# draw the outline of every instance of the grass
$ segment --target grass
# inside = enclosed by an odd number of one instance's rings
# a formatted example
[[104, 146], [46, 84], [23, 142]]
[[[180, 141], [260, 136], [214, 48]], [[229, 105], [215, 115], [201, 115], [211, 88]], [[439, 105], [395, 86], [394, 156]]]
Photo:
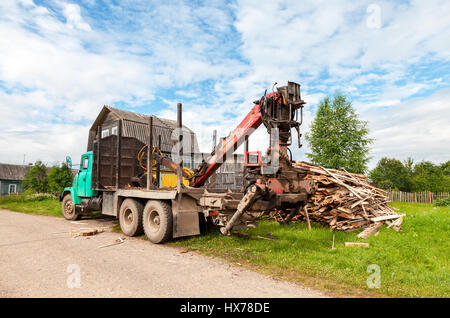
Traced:
[[[233, 236], [225, 237], [216, 231], [211, 231], [204, 235], [181, 239], [168, 244], [179, 246], [211, 256], [217, 256], [241, 265], [273, 276], [298, 282], [339, 296], [377, 296], [400, 297], [450, 297], [450, 276], [448, 235], [450, 224], [450, 207], [435, 207], [425, 204], [393, 203], [399, 212], [407, 214], [403, 224], [403, 231], [399, 233], [383, 227], [378, 235], [365, 240], [357, 238], [357, 233], [335, 232], [335, 250], [331, 249], [333, 233], [319, 225], [313, 225], [312, 230], [308, 230], [306, 224], [294, 224], [288, 227], [282, 226], [272, 221], [261, 221], [258, 228], [241, 231], [253, 237], [271, 234], [280, 239], [272, 241]], [[371, 264], [376, 264], [380, 267], [381, 277], [381, 285], [379, 289], [369, 289], [366, 283], [370, 274], [366, 268]], [[343, 242], [369, 242], [370, 248], [345, 247]]]
[[6, 196], [0, 197], [0, 208], [6, 209], [19, 212], [29, 213], [42, 215], [55, 216], [62, 216], [61, 207], [61, 203], [57, 200], [53, 199], [50, 195], [43, 195], [23, 194], [21, 195], [16, 195]]
[[[293, 224], [287, 227], [278, 224], [272, 221], [261, 221], [257, 229], [240, 230], [254, 238], [233, 236], [229, 237], [222, 236], [217, 230], [211, 230], [203, 235], [178, 239], [166, 245], [181, 247], [207, 255], [222, 258], [238, 265], [276, 277], [293, 281], [339, 296], [434, 297], [450, 297], [450, 276], [448, 235], [450, 228], [450, 207], [435, 207], [429, 204], [393, 203], [400, 213], [406, 213], [401, 234], [383, 227], [378, 235], [365, 240], [357, 238], [357, 233], [335, 232], [335, 250], [331, 249], [333, 233], [320, 225], [312, 224], [312, 231], [308, 230], [306, 224]], [[0, 208], [29, 213], [57, 216], [61, 216], [60, 202], [46, 197], [21, 196], [0, 197]], [[366, 282], [370, 274], [366, 268], [371, 264], [377, 264], [381, 271], [381, 285], [379, 289], [368, 289]], [[345, 247], [343, 242], [369, 242], [370, 248]], [[255, 238], [259, 236], [265, 237], [269, 233], [279, 239], [273, 241]], [[114, 230], [120, 232], [120, 227], [116, 226]]]
[[[48, 194], [22, 194], [18, 195], [5, 196], [0, 197], [0, 208], [7, 209], [13, 211], [26, 213], [59, 217], [63, 217], [62, 212], [61, 206], [61, 202], [57, 199]], [[92, 216], [101, 214], [101, 211], [94, 211], [88, 214]]]

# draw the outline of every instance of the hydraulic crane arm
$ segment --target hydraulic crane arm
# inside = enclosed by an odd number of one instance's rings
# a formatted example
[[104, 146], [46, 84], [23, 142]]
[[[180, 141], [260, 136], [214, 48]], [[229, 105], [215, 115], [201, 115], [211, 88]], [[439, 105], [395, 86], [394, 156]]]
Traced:
[[221, 141], [210, 157], [195, 170], [194, 175], [190, 180], [190, 185], [194, 187], [199, 187], [204, 185], [207, 180], [225, 161], [227, 156], [231, 155], [244, 142], [263, 122], [270, 134], [270, 129], [275, 128], [279, 129], [280, 146], [286, 146], [290, 144], [291, 139], [291, 128], [296, 128], [298, 133], [299, 146], [300, 148], [300, 135], [299, 127], [301, 123], [297, 121], [297, 110], [302, 109], [304, 102], [300, 97], [300, 85], [289, 81], [288, 85], [279, 88], [275, 91], [268, 94], [264, 94], [260, 100], [255, 102], [255, 105], [240, 124], [227, 137]]
[[230, 155], [244, 142], [245, 138], [251, 135], [262, 123], [262, 116], [260, 110], [260, 105], [256, 104], [243, 120], [229, 135], [229, 136], [222, 140], [208, 159], [200, 165], [200, 167], [195, 170], [195, 174], [191, 181], [191, 186], [198, 187], [204, 185], [208, 178], [225, 162], [227, 154]]

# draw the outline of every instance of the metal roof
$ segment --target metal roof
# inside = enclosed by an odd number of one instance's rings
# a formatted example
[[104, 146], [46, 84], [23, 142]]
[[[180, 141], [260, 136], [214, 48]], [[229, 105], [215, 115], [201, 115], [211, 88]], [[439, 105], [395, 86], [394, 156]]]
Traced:
[[26, 165], [4, 164], [0, 164], [0, 180], [23, 180], [25, 175], [29, 170], [32, 166]]
[[[88, 144], [88, 149], [92, 149], [93, 138], [98, 126], [102, 124], [103, 121], [109, 113], [114, 114], [117, 118], [122, 120], [122, 135], [126, 137], [132, 137], [137, 139], [144, 143], [148, 143], [148, 124], [150, 116], [108, 106], [104, 106], [100, 112], [97, 118], [94, 122], [90, 130], [91, 133]], [[170, 152], [174, 143], [172, 134], [174, 129], [177, 128], [177, 123], [173, 120], [163, 119], [153, 115], [153, 144], [158, 145], [158, 136], [161, 135], [161, 150], [165, 152]], [[183, 131], [191, 136], [191, 146], [192, 152], [198, 153], [198, 145], [196, 136], [194, 132], [184, 125], [183, 126]]]

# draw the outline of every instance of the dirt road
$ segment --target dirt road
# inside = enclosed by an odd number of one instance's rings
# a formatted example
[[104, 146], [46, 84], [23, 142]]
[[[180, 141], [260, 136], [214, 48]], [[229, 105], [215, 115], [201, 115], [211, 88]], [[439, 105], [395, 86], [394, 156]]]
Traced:
[[[325, 297], [322, 293], [288, 282], [275, 280], [260, 274], [231, 265], [223, 261], [189, 252], [182, 253], [176, 248], [152, 244], [148, 241], [137, 238], [126, 238], [124, 243], [104, 248], [98, 247], [115, 241], [120, 236], [111, 229], [115, 221], [108, 219], [82, 220], [75, 224], [61, 218], [24, 214], [0, 209], [0, 297]], [[69, 231], [92, 227], [107, 227], [106, 231], [95, 236], [74, 238]]]

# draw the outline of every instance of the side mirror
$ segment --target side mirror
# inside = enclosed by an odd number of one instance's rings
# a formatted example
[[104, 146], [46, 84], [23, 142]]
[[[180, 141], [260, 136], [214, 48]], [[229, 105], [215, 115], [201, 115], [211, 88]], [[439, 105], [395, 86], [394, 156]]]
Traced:
[[66, 158], [66, 164], [71, 170], [72, 168], [72, 163], [71, 158], [72, 157], [68, 156]]

